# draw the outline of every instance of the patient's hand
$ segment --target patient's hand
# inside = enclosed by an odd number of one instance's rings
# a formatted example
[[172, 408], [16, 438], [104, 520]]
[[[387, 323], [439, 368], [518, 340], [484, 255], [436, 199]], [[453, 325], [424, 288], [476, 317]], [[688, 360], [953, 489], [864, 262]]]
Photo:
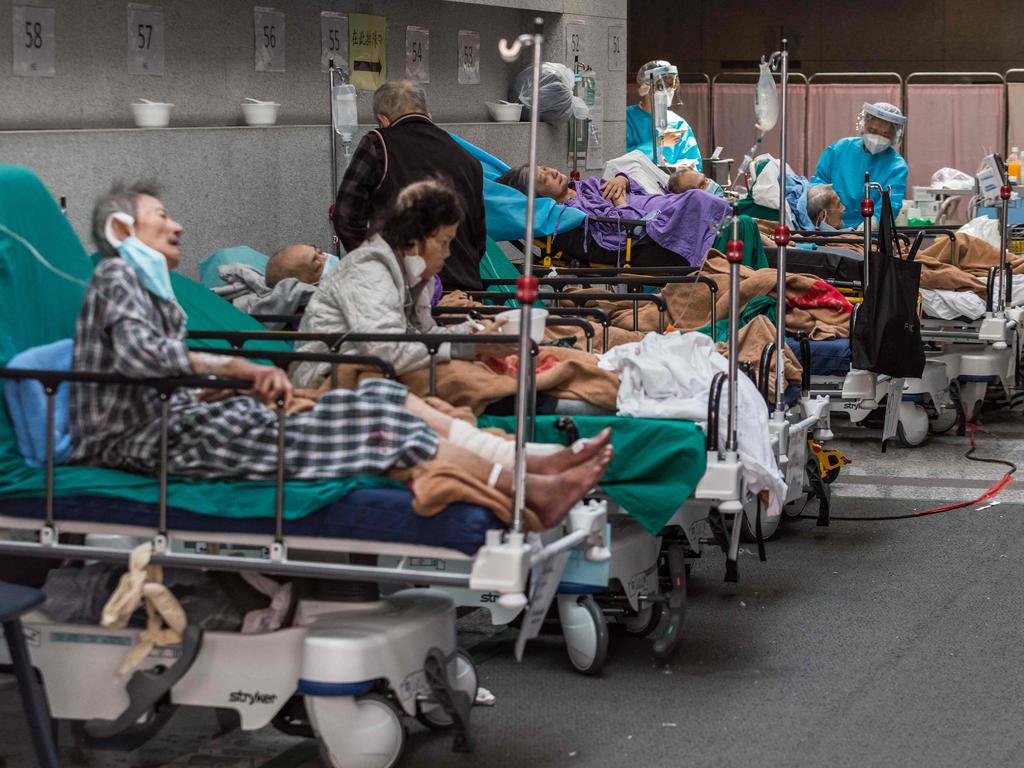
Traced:
[[278, 400], [283, 400], [286, 408], [290, 407], [293, 395], [292, 385], [284, 371], [276, 367], [251, 363], [241, 358], [232, 358], [232, 362], [224, 367], [221, 375], [230, 378], [248, 379], [252, 381], [252, 387], [246, 393], [271, 407], [275, 406]]
[[502, 318], [500, 319], [490, 320], [482, 322], [472, 333], [477, 334], [501, 334], [501, 328], [506, 325], [508, 319]]
[[603, 197], [611, 202], [617, 207], [622, 207], [626, 205], [627, 201], [627, 194], [629, 182], [627, 177], [620, 175], [606, 181], [601, 185], [600, 190]]

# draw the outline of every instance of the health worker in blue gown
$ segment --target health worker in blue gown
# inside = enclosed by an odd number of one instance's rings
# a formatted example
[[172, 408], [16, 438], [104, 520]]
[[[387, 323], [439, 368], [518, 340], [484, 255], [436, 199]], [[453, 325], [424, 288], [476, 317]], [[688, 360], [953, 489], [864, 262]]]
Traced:
[[[654, 60], [643, 65], [638, 71], [637, 78], [641, 100], [639, 104], [628, 106], [626, 115], [627, 141], [627, 151], [640, 150], [653, 160], [651, 129], [652, 119], [651, 115], [653, 99], [657, 99], [668, 107], [672, 107], [679, 78], [674, 72], [656, 77], [653, 94], [648, 71], [662, 67], [672, 68], [668, 61]], [[692, 130], [684, 119], [669, 108], [667, 112], [667, 129], [660, 134], [659, 141], [664, 165], [674, 166], [683, 163], [699, 171], [702, 167], [700, 150]]]
[[[811, 184], [831, 184], [845, 208], [843, 215], [843, 226], [856, 227], [862, 223], [861, 204], [863, 198], [865, 172], [869, 173], [871, 181], [891, 189], [891, 202], [894, 215], [898, 215], [906, 193], [907, 164], [896, 148], [902, 138], [906, 124], [906, 118], [897, 106], [883, 102], [873, 104], [865, 103], [859, 116], [857, 126], [860, 135], [841, 139], [825, 149], [818, 162]], [[881, 196], [876, 189], [870, 192], [876, 206], [876, 219], [879, 214], [878, 208]]]

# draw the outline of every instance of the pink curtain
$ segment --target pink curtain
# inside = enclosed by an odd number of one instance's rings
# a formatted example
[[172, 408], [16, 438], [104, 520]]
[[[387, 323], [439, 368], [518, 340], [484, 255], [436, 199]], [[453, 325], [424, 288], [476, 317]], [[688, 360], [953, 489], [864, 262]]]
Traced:
[[714, 150], [710, 128], [711, 122], [710, 118], [709, 87], [707, 83], [684, 83], [679, 84], [676, 97], [676, 103], [673, 109], [685, 119], [690, 126], [699, 145], [703, 157], [709, 156]]
[[1009, 107], [1009, 133], [1008, 150], [1014, 146], [1024, 147], [1024, 83], [1018, 82], [1011, 82], [1007, 84]]
[[943, 167], [954, 167], [973, 176], [984, 154], [1003, 150], [1004, 108], [1004, 86], [1000, 84], [912, 84], [907, 84], [908, 118], [905, 154], [909, 167], [908, 186], [919, 186], [929, 186], [933, 172]]
[[842, 83], [824, 84], [812, 83], [809, 87], [808, 97], [807, 152], [807, 175], [812, 177], [823, 150], [838, 139], [854, 135], [857, 117], [864, 103], [883, 101], [902, 107], [899, 84]]
[[[715, 83], [713, 91], [713, 119], [715, 143], [723, 147], [723, 157], [735, 158], [734, 170], [756, 139], [754, 109], [755, 83]], [[804, 161], [805, 133], [804, 127], [807, 99], [807, 90], [804, 84], [791, 82], [788, 90], [787, 163], [796, 173], [807, 176]], [[757, 151], [758, 155], [767, 152], [778, 158], [780, 145], [781, 117], [780, 123], [770, 131]]]

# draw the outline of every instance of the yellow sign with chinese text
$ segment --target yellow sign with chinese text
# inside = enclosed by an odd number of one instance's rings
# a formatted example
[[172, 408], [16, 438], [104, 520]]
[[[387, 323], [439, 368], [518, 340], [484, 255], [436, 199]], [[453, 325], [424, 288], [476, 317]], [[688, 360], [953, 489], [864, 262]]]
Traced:
[[350, 13], [348, 17], [349, 21], [349, 47], [350, 81], [357, 89], [374, 91], [387, 80], [386, 29], [386, 17], [366, 14]]

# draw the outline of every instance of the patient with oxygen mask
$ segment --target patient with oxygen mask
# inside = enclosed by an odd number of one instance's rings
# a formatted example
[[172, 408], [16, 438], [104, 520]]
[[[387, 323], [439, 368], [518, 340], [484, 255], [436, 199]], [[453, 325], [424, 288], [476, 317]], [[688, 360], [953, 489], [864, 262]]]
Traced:
[[[131, 379], [210, 375], [247, 382], [245, 391], [178, 388], [170, 398], [168, 412], [168, 469], [171, 474], [200, 479], [274, 480], [277, 462], [278, 404], [293, 406], [293, 387], [282, 369], [190, 348], [186, 345], [185, 314], [175, 297], [169, 272], [180, 263], [183, 227], [172, 219], [153, 186], [116, 187], [98, 201], [93, 213], [93, 235], [104, 257], [92, 275], [76, 324], [73, 357], [74, 370], [112, 372]], [[290, 479], [324, 479], [410, 468], [434, 460], [455, 466], [507, 497], [513, 493], [513, 443], [443, 414], [392, 380], [372, 379], [353, 388], [325, 391], [309, 409], [289, 413], [286, 420], [286, 476]], [[76, 383], [71, 387], [69, 422], [75, 462], [154, 474], [160, 469], [161, 413], [165, 405], [153, 388], [125, 383]], [[527, 454], [526, 498], [534, 527], [548, 528], [563, 520], [575, 502], [596, 485], [612, 456], [608, 429], [595, 438], [567, 449], [546, 445], [550, 455]]]

